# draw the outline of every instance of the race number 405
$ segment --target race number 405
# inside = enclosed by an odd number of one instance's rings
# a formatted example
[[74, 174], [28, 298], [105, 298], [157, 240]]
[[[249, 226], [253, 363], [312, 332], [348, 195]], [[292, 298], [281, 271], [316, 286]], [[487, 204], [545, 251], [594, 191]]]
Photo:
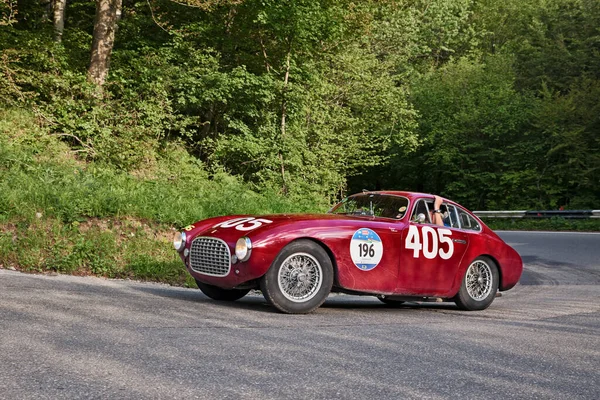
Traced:
[[[424, 257], [428, 259], [433, 259], [438, 256], [443, 259], [446, 260], [452, 257], [454, 249], [453, 243], [450, 237], [452, 234], [452, 230], [441, 228], [435, 229], [428, 226], [423, 226], [420, 233], [417, 226], [411, 225], [405, 240], [405, 249], [413, 249], [413, 258], [420, 258], [420, 252], [422, 251]], [[447, 249], [444, 249], [444, 244], [447, 244]]]
[[273, 222], [271, 220], [251, 217], [241, 217], [221, 222], [213, 226], [213, 228], [219, 227], [224, 228], [230, 228], [234, 227], [240, 231], [249, 231], [257, 228], [265, 224], [269, 224]]

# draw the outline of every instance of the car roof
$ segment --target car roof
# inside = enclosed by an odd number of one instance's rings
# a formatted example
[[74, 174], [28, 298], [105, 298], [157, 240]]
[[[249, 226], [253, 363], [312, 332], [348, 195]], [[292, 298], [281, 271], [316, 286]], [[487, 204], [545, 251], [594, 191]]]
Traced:
[[356, 195], [377, 194], [391, 195], [402, 196], [411, 198], [422, 197], [433, 197], [434, 195], [433, 194], [417, 192], [403, 191], [384, 190], [380, 191], [367, 191], [360, 193], [353, 194], [352, 196]]

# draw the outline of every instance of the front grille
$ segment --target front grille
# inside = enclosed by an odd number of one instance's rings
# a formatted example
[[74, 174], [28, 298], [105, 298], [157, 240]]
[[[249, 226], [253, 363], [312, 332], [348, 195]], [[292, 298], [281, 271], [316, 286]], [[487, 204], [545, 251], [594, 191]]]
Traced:
[[213, 276], [225, 276], [230, 272], [231, 261], [229, 248], [223, 240], [210, 237], [199, 237], [193, 240], [190, 250], [190, 268], [196, 272]]

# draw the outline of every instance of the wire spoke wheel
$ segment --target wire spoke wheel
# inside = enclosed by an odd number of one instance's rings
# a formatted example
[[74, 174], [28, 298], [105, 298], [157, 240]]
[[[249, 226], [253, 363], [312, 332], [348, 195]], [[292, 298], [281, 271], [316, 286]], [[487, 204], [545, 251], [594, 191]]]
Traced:
[[278, 285], [283, 295], [289, 300], [295, 302], [302, 302], [307, 301], [314, 297], [320, 288], [323, 280], [323, 273], [320, 263], [311, 255], [307, 253], [296, 253], [286, 258], [279, 269], [278, 280]]
[[486, 298], [490, 293], [493, 281], [491, 268], [488, 264], [481, 260], [477, 260], [471, 264], [467, 271], [465, 279], [467, 292], [471, 298], [477, 301], [480, 301]]
[[281, 312], [297, 314], [308, 313], [313, 311], [323, 304], [330, 292], [333, 284], [334, 276], [332, 261], [325, 249], [321, 245], [309, 240], [297, 240], [289, 244], [282, 249], [260, 282], [260, 287], [266, 300]]
[[486, 256], [480, 256], [471, 262], [464, 275], [460, 289], [453, 300], [461, 310], [482, 310], [488, 307], [494, 300], [499, 284], [499, 274], [497, 265], [493, 260]]

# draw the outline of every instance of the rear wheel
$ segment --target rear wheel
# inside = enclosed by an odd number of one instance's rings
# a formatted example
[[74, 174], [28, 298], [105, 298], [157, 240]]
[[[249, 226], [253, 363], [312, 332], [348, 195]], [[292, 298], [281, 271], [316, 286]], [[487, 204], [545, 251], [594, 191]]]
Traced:
[[470, 264], [465, 273], [459, 292], [453, 299], [459, 308], [470, 311], [475, 310], [482, 310], [488, 307], [494, 300], [499, 284], [499, 273], [496, 265], [492, 260], [487, 257], [478, 257]]
[[210, 285], [196, 280], [199, 289], [208, 297], [214, 300], [223, 301], [234, 301], [239, 299], [245, 296], [251, 289], [223, 289], [216, 286]]
[[261, 281], [261, 289], [266, 300], [281, 312], [288, 313], [308, 313], [313, 311], [325, 301], [330, 292], [333, 282], [333, 268], [331, 260], [325, 250], [318, 244], [308, 240], [298, 240], [287, 245], [279, 254]]

